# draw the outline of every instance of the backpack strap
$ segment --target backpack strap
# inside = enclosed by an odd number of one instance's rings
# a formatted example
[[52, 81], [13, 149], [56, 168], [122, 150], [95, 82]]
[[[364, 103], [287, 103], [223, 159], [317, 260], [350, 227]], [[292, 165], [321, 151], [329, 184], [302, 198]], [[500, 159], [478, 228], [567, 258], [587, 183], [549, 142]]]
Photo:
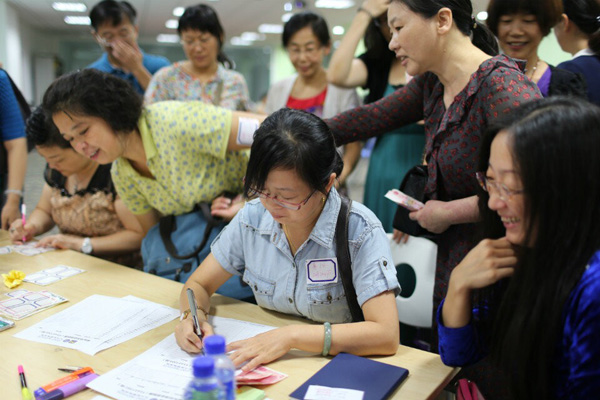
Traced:
[[160, 218], [159, 227], [160, 235], [166, 250], [173, 258], [182, 260], [196, 257], [198, 253], [200, 253], [207, 243], [213, 227], [219, 225], [222, 221], [212, 216], [210, 210], [210, 204], [204, 202], [198, 204], [196, 208], [191, 212], [202, 212], [203, 216], [206, 221], [206, 226], [204, 232], [202, 241], [198, 247], [190, 253], [182, 255], [178, 254], [177, 250], [171, 238], [171, 233], [177, 229], [175, 216], [171, 215]]
[[351, 201], [345, 197], [341, 196], [341, 205], [336, 226], [335, 238], [336, 240], [336, 252], [340, 277], [341, 277], [347, 302], [354, 322], [364, 321], [364, 316], [357, 300], [357, 296], [353, 285], [351, 263], [348, 241], [348, 224], [351, 206]]

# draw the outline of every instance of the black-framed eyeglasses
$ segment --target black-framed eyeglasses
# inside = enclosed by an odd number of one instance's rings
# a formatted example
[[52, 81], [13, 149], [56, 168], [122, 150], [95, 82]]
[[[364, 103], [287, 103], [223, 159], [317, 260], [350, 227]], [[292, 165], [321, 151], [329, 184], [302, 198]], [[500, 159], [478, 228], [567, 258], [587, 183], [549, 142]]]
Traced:
[[509, 201], [516, 195], [524, 193], [524, 190], [516, 190], [510, 189], [505, 185], [501, 183], [496, 182], [487, 178], [484, 172], [476, 172], [476, 175], [478, 182], [482, 189], [489, 193], [490, 195], [496, 193], [503, 201]]
[[317, 190], [315, 189], [306, 199], [299, 203], [295, 203], [283, 200], [278, 199], [277, 196], [273, 196], [255, 188], [250, 188], [247, 194], [251, 197], [257, 196], [263, 199], [269, 199], [278, 205], [287, 209], [298, 211], [301, 207], [307, 203]]

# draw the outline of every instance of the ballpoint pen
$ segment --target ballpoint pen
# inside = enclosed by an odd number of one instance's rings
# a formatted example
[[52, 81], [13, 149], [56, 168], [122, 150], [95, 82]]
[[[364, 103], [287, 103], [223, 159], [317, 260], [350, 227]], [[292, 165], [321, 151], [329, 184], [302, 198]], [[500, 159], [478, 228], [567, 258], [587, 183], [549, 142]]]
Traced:
[[197, 308], [194, 293], [192, 289], [188, 287], [187, 291], [187, 295], [190, 308], [190, 312], [192, 316], [193, 322], [195, 329], [196, 333], [201, 340], [202, 340], [203, 336], [201, 331], [198, 317], [197, 312]]
[[30, 390], [28, 389], [23, 368], [22, 365], [19, 365], [18, 368], [20, 379], [22, 395], [22, 399], [25, 400], [32, 400], [33, 396]]

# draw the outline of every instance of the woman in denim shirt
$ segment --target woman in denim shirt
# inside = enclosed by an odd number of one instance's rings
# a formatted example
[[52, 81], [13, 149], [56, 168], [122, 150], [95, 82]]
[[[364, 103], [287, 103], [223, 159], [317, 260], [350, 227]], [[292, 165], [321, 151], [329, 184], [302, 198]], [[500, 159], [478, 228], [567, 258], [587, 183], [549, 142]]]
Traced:
[[[338, 276], [335, 240], [335, 231], [341, 200], [333, 184], [343, 165], [329, 128], [321, 119], [304, 111], [283, 109], [269, 116], [255, 133], [243, 191], [247, 197], [259, 197], [248, 202], [212, 244], [211, 253], [188, 280], [180, 296], [181, 311], [188, 309], [186, 289], [193, 288], [199, 308], [209, 311], [211, 295], [232, 275], [241, 275], [252, 289], [259, 306], [291, 315], [302, 316], [326, 325], [294, 325], [278, 328], [250, 339], [231, 343], [228, 350], [236, 350], [232, 358], [237, 366], [248, 360], [243, 370], [249, 370], [277, 359], [293, 348], [326, 355], [346, 352], [361, 355], [387, 355], [396, 353], [399, 342], [399, 328], [395, 298], [399, 288], [387, 238], [381, 224], [370, 210], [358, 203], [352, 203], [348, 226], [348, 240], [353, 272], [353, 284], [366, 321], [353, 323], [340, 279], [330, 279]], [[182, 321], [176, 328], [176, 339], [182, 349], [192, 353], [199, 353], [203, 344], [194, 332], [191, 320], [184, 311]], [[201, 328], [205, 335], [213, 335], [213, 329], [200, 312]], [[327, 282], [312, 283], [309, 277], [317, 275]]]

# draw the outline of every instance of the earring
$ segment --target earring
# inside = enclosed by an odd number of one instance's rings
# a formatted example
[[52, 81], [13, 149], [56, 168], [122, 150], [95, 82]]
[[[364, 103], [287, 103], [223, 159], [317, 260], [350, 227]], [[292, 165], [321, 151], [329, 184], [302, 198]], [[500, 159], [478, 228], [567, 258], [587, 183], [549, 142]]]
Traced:
[[322, 204], [325, 204], [326, 200], [326, 197], [322, 197]]

